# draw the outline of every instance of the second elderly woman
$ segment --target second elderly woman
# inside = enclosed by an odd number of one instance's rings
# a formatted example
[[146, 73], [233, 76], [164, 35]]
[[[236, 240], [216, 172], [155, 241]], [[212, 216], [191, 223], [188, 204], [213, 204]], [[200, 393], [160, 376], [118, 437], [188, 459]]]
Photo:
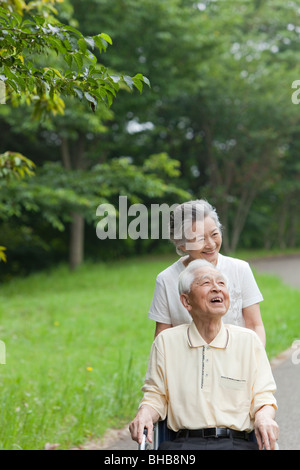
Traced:
[[245, 261], [220, 254], [220, 250], [222, 242], [222, 228], [216, 211], [206, 200], [197, 200], [184, 203], [176, 207], [170, 218], [170, 239], [174, 243], [177, 253], [182, 257], [157, 276], [153, 299], [148, 316], [156, 322], [155, 336], [165, 329], [185, 323], [190, 323], [191, 319], [187, 311], [180, 302], [178, 290], [178, 276], [192, 260], [199, 259], [205, 259], [215, 266], [226, 275], [229, 281], [230, 307], [222, 322], [250, 328], [255, 331], [264, 345], [266, 340], [264, 327], [261, 316], [259, 304], [263, 299], [249, 264]]

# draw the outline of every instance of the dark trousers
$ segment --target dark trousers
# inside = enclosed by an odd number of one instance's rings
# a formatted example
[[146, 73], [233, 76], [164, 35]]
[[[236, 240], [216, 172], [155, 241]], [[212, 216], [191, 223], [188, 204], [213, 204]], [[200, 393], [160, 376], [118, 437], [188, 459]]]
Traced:
[[256, 442], [250, 442], [243, 439], [239, 439], [230, 437], [209, 438], [195, 437], [179, 437], [181, 438], [176, 438], [172, 441], [166, 441], [160, 444], [159, 450], [172, 450], [176, 451], [185, 450], [250, 450], [259, 450]]

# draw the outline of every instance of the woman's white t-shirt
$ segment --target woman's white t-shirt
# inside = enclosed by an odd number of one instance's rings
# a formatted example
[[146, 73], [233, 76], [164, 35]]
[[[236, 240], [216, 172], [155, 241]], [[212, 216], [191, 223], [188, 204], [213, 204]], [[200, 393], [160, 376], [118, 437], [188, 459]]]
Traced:
[[[245, 323], [242, 313], [242, 309], [263, 301], [262, 295], [258, 287], [251, 269], [248, 263], [244, 261], [218, 254], [218, 259], [217, 268], [228, 277], [229, 281], [230, 306], [228, 311], [223, 318], [222, 322], [244, 327]], [[185, 268], [181, 258], [162, 272], [157, 276], [154, 294], [151, 306], [148, 314], [149, 318], [157, 322], [168, 324], [175, 326], [192, 321], [191, 316], [181, 303], [178, 288], [178, 279], [179, 275]]]

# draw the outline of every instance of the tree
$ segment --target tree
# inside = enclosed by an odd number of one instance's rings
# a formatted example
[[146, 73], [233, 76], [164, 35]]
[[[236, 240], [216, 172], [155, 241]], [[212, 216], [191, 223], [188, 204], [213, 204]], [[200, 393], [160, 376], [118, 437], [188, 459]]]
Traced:
[[[86, 2], [71, 0], [77, 22], [71, 25], [81, 30], [84, 37], [93, 38], [98, 32], [99, 17], [103, 29], [114, 41], [111, 53], [101, 54], [101, 61], [108, 70], [120, 70], [123, 76], [134, 75], [137, 63], [142, 76], [150, 77], [152, 87], [141, 95], [124, 92], [121, 99], [115, 100], [108, 119], [103, 115], [99, 104], [95, 114], [81, 111], [82, 121], [78, 117], [70, 124], [77, 111], [67, 103], [65, 117], [57, 114], [49, 133], [49, 143], [53, 135], [57, 146], [53, 150], [64, 148], [64, 162], [71, 160], [70, 168], [80, 159], [88, 171], [98, 163], [107, 164], [117, 156], [128, 156], [136, 167], [143, 168], [147, 157], [154, 153], [164, 153], [180, 163], [181, 176], [177, 181], [178, 186], [188, 191], [187, 198], [205, 197], [215, 205], [225, 226], [223, 247], [229, 252], [239, 246], [262, 246], [272, 230], [272, 246], [279, 243], [283, 246], [287, 243], [287, 227], [292, 227], [295, 234], [299, 225], [291, 198], [298, 197], [299, 174], [297, 141], [299, 132], [299, 108], [291, 103], [291, 85], [300, 75], [297, 53], [299, 41], [299, 30], [295, 21], [300, 1], [283, 2], [279, 0], [226, 2], [218, 1], [169, 0], [165, 3], [158, 0], [89, 0], [87, 9]], [[87, 116], [101, 119], [102, 130], [89, 131], [94, 128]], [[78, 159], [78, 150], [84, 148], [83, 158]], [[300, 243], [293, 235], [288, 243]], [[84, 130], [80, 146], [79, 141], [80, 129]], [[45, 157], [38, 156], [38, 163], [44, 162]], [[64, 57], [58, 68], [63, 70]], [[100, 52], [92, 50], [98, 58]]]
[[[70, 173], [70, 177], [78, 172], [82, 174], [84, 179], [85, 172], [90, 172], [99, 157], [96, 158], [91, 156], [92, 150], [103, 134], [106, 130], [105, 122], [109, 121], [113, 115], [112, 111], [101, 103], [97, 113], [90, 113], [82, 103], [75, 103], [68, 100], [68, 105], [64, 116], [56, 116], [48, 126], [48, 132], [55, 134], [60, 146], [61, 160], [65, 171]], [[85, 226], [84, 213], [73, 211], [71, 215], [69, 257], [69, 263], [71, 270], [80, 265], [84, 258], [84, 230]], [[93, 188], [95, 183], [91, 183]]]
[[[73, 222], [73, 213], [82, 215], [85, 220], [96, 227], [96, 209], [100, 204], [117, 202], [119, 194], [126, 195], [129, 203], [135, 203], [143, 201], [147, 198], [159, 200], [167, 198], [172, 198], [182, 200], [187, 197], [187, 193], [170, 182], [179, 175], [178, 163], [161, 154], [151, 156], [145, 160], [143, 167], [135, 165], [127, 158], [117, 158], [105, 163], [94, 165], [88, 172], [80, 169], [69, 171], [64, 169], [61, 163], [49, 163], [37, 168], [36, 176], [27, 182], [13, 182], [4, 185], [0, 183], [0, 196], [1, 220], [5, 221], [15, 217], [21, 219], [27, 214], [36, 214], [57, 229], [63, 231], [68, 223]], [[82, 259], [76, 258], [76, 251], [69, 267], [74, 269]], [[50, 179], [52, 186], [48, 184]]]
[[218, 16], [217, 30], [221, 30], [225, 17], [232, 27], [222, 35], [223, 46], [218, 61], [210, 63], [211, 84], [215, 94], [206, 99], [207, 90], [203, 90], [203, 105], [200, 115], [204, 150], [207, 157], [205, 170], [208, 177], [207, 193], [217, 206], [226, 229], [224, 233], [224, 245], [227, 251], [235, 251], [238, 245], [254, 202], [266, 191], [280, 185], [292, 137], [296, 108], [291, 106], [290, 91], [293, 78], [299, 71], [299, 67], [292, 54], [296, 39], [291, 27], [296, 10], [300, 3], [269, 2], [238, 2], [233, 15], [227, 2], [219, 2], [212, 7], [211, 14]]
[[[293, 138], [292, 134], [299, 112], [291, 102], [291, 84], [300, 73], [296, 57], [298, 46], [298, 29], [294, 19], [298, 13], [300, 2], [262, 1], [242, 0], [238, 2], [178, 0], [165, 2], [141, 0], [138, 5], [132, 0], [125, 3], [120, 0], [92, 0], [90, 9], [84, 13], [82, 2], [73, 0], [75, 13], [85, 31], [91, 35], [95, 27], [92, 17], [104, 16], [106, 31], [114, 36], [115, 55], [105, 57], [106, 63], [128, 71], [136, 61], [140, 61], [142, 73], [151, 78], [152, 94], [145, 93], [141, 100], [116, 102], [117, 132], [108, 138], [114, 143], [113, 149], [126, 145], [136, 160], [143, 158], [145, 149], [158, 148], [181, 162], [182, 184], [195, 197], [206, 197], [215, 204], [225, 226], [223, 247], [227, 251], [234, 251], [242, 239], [253, 204], [267, 191], [280, 183], [284, 163]], [[131, 133], [119, 131], [127, 128], [132, 122], [138, 130]]]
[[[51, 114], [64, 114], [65, 104], [62, 97], [74, 96], [89, 103], [91, 108], [94, 113], [99, 102], [109, 108], [120, 89], [125, 87], [131, 90], [135, 87], [142, 93], [143, 83], [149, 84], [148, 79], [140, 74], [132, 76], [113, 74], [104, 66], [99, 63], [97, 57], [91, 50], [100, 53], [106, 51], [108, 44], [113, 44], [109, 34], [102, 33], [86, 37], [77, 29], [70, 25], [66, 25], [58, 21], [54, 14], [58, 13], [53, 6], [55, 2], [51, 0], [32, 1], [27, 4], [21, 0], [3, 2], [6, 8], [0, 7], [0, 25], [2, 29], [0, 40], [2, 49], [0, 53], [0, 80], [13, 105], [19, 105], [26, 102], [34, 105], [34, 119], [41, 119], [47, 117]], [[75, 213], [71, 240], [71, 266], [73, 267], [81, 262], [82, 258], [83, 230], [83, 217]], [[55, 52], [64, 59], [64, 64], [59, 67], [50, 66], [46, 54], [50, 52]], [[62, 154], [66, 164], [71, 162], [66, 145], [66, 141], [63, 137], [62, 144]], [[79, 144], [78, 149], [82, 153], [77, 155], [75, 169], [81, 168], [83, 146]], [[38, 9], [39, 15], [32, 15], [32, 9]], [[79, 143], [83, 143], [82, 132]], [[35, 59], [38, 53], [39, 60]], [[52, 16], [48, 15], [50, 9]]]

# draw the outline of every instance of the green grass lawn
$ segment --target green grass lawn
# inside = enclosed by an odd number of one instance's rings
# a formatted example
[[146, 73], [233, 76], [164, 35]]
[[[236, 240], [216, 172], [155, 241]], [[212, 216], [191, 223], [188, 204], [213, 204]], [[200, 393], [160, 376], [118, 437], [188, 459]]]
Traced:
[[[0, 434], [0, 449], [43, 449], [46, 443], [60, 443], [59, 449], [67, 449], [103, 434], [107, 428], [121, 426], [133, 418], [141, 395], [141, 389], [154, 332], [154, 323], [147, 319], [147, 314], [152, 298], [156, 275], [173, 261], [174, 257], [136, 259], [110, 264], [86, 264], [71, 274], [64, 265], [48, 273], [35, 274], [23, 279], [16, 279], [0, 288], [0, 339], [6, 343], [6, 365], [0, 365], [1, 389]], [[285, 287], [275, 277], [256, 275], [265, 300], [261, 307], [267, 334], [267, 351], [270, 358], [289, 347], [294, 339], [300, 339], [300, 321], [299, 312], [300, 292]]]

